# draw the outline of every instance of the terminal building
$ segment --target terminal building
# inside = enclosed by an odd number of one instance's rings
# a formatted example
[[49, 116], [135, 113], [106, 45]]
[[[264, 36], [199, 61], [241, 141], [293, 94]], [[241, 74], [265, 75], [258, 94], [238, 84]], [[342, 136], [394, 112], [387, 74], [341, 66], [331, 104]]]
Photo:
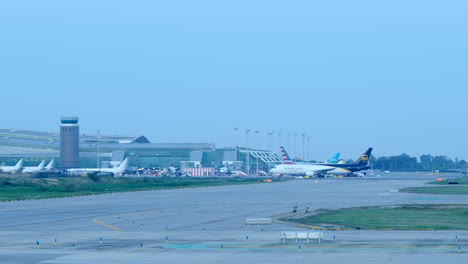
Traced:
[[110, 167], [115, 166], [128, 156], [130, 163], [130, 167], [139, 168], [163, 168], [170, 167], [181, 168], [181, 172], [185, 168], [222, 167], [225, 166], [241, 170], [246, 168], [246, 157], [249, 156], [249, 167], [253, 170], [268, 170], [269, 167], [281, 162], [281, 158], [275, 153], [267, 151], [241, 148], [223, 148], [217, 149], [213, 143], [151, 143], [144, 135], [125, 136], [117, 135], [79, 134], [78, 117], [63, 117], [61, 121], [60, 132], [45, 132], [21, 129], [0, 128], [0, 162], [8, 165], [15, 164], [19, 159], [24, 158], [24, 166], [36, 166], [41, 160], [54, 159], [57, 168], [83, 167], [81, 168]]

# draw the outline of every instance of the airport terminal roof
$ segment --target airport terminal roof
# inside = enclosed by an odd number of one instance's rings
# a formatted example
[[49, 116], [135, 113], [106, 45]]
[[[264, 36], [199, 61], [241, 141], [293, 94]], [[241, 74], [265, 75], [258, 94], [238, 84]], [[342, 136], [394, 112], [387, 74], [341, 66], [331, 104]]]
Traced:
[[[104, 135], [99, 135], [99, 146], [102, 151], [153, 150], [203, 150], [214, 149], [215, 145], [211, 143], [151, 143], [144, 135], [136, 136]], [[16, 147], [25, 150], [28, 154], [30, 149], [56, 151], [60, 149], [60, 132], [45, 132], [20, 129], [0, 129], [0, 146]], [[94, 134], [80, 134], [80, 151], [93, 150], [97, 149], [98, 135]], [[18, 148], [15, 152], [19, 152]]]
[[[10, 129], [0, 128], [0, 136], [4, 139], [14, 138], [34, 140], [39, 140], [51, 142], [56, 141], [60, 141], [60, 132], [46, 132], [29, 130], [21, 129]], [[117, 143], [151, 143], [146, 137], [142, 135], [138, 136], [132, 136], [110, 135], [99, 135], [100, 142]], [[80, 142], [96, 142], [99, 136], [95, 134], [80, 134]]]

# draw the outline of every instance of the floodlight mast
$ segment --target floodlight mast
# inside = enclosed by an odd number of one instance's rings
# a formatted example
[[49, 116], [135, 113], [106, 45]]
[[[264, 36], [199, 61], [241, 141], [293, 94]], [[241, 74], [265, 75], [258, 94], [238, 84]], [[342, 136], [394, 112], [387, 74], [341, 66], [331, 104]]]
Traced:
[[97, 168], [101, 168], [100, 163], [100, 143], [101, 137], [100, 132], [101, 131], [97, 130], [97, 135], [96, 133], [97, 139], [97, 144], [96, 142], [97, 148]]

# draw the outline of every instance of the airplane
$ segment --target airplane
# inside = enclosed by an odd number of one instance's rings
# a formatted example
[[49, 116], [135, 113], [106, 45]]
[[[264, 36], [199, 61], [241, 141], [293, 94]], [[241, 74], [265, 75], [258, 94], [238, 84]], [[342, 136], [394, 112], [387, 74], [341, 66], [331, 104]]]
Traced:
[[167, 176], [172, 176], [176, 173], [177, 169], [174, 167], [167, 167], [160, 171], [155, 174], [156, 177]]
[[23, 170], [21, 171], [24, 173], [32, 173], [39, 172], [43, 170], [45, 166], [45, 160], [43, 160], [38, 166], [26, 167], [25, 166]]
[[[219, 170], [220, 173], [224, 174], [228, 174], [232, 176], [247, 176], [247, 174], [242, 171], [234, 170], [230, 170], [229, 168], [225, 167], [221, 167]], [[261, 171], [259, 171], [259, 175], [262, 176], [264, 176], [269, 175], [265, 172]], [[262, 173], [264, 173], [264, 175], [260, 175]]]
[[54, 167], [54, 160], [52, 159], [44, 169], [46, 170], [44, 171], [51, 171]]
[[467, 175], [468, 173], [468, 169], [451, 169], [447, 171], [455, 173], [460, 173], [464, 175]]
[[[283, 164], [296, 164], [290, 157], [283, 146], [280, 147], [283, 159]], [[339, 152], [335, 154], [329, 159], [324, 163], [344, 163], [344, 160], [340, 160], [339, 158], [341, 153]]]
[[339, 152], [334, 155], [328, 160], [327, 161], [326, 163], [339, 163], [343, 161], [344, 160], [340, 160], [340, 155], [341, 153]]
[[353, 164], [331, 163], [319, 163], [313, 164], [309, 163], [303, 164], [300, 163], [296, 164], [283, 164], [277, 165], [270, 170], [270, 173], [278, 174], [283, 175], [299, 175], [312, 176], [317, 175], [322, 178], [326, 174], [333, 174], [338, 175], [349, 174], [364, 170], [370, 169], [369, 162], [369, 158], [372, 152], [372, 148], [368, 148]]
[[21, 171], [21, 169], [23, 166], [23, 159], [20, 159], [16, 165], [14, 166], [1, 166], [0, 169], [3, 173], [11, 173], [13, 174]]
[[67, 169], [66, 172], [76, 173], [83, 174], [90, 173], [94, 173], [105, 172], [115, 174], [113, 175], [123, 174], [126, 170], [128, 166], [129, 162], [128, 158], [126, 158], [118, 167], [110, 168], [75, 168]]
[[221, 167], [219, 170], [220, 173], [228, 173], [229, 171], [230, 170], [226, 167]]
[[242, 171], [236, 171], [232, 170], [234, 171], [230, 171], [230, 175], [233, 176], [248, 176], [247, 174]]

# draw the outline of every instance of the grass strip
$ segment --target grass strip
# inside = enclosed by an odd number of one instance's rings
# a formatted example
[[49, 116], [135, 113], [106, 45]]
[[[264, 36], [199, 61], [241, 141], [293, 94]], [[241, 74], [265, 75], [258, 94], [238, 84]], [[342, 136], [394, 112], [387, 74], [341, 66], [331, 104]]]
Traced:
[[450, 185], [454, 183], [455, 183], [458, 185], [468, 185], [468, 178], [464, 177], [459, 177], [457, 178], [452, 178], [446, 179], [439, 181], [433, 181], [429, 182], [429, 184], [440, 185]]
[[439, 205], [434, 206], [426, 205], [427, 206], [409, 205], [405, 205], [394, 208], [365, 207], [336, 210], [318, 210], [315, 215], [300, 218], [296, 217], [287, 217], [280, 220], [309, 225], [317, 225], [325, 227], [335, 226], [335, 227], [377, 230], [387, 229], [396, 230], [417, 230], [426, 229], [449, 230], [468, 230], [468, 205]]
[[126, 178], [122, 177], [116, 178], [111, 177], [93, 178], [88, 177], [66, 178], [40, 179], [32, 178], [0, 178], [0, 201], [4, 201], [24, 199], [29, 199], [52, 198], [87, 195], [120, 192], [154, 190], [168, 189], [202, 187], [228, 185], [250, 184], [262, 182], [257, 179], [233, 178], [174, 178], [170, 177], [150, 178]]
[[454, 195], [459, 194], [468, 194], [468, 186], [462, 186], [445, 186], [423, 187], [411, 187], [400, 189], [399, 192], [415, 193], [424, 194], [450, 194]]

